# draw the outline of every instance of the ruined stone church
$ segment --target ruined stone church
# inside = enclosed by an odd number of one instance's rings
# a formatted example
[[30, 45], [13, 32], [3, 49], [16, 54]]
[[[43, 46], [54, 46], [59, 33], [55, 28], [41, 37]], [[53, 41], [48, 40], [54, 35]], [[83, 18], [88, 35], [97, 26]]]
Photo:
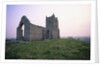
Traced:
[[[46, 27], [39, 26], [37, 25], [31, 24], [30, 20], [25, 16], [22, 17], [20, 22], [17, 28], [17, 40], [23, 40], [27, 41], [40, 40], [51, 39], [55, 39], [60, 38], [58, 25], [58, 21], [57, 17], [55, 17], [54, 13], [52, 16], [48, 17], [46, 17]], [[23, 24], [24, 26], [24, 30], [22, 28]], [[23, 34], [24, 31], [24, 35]]]

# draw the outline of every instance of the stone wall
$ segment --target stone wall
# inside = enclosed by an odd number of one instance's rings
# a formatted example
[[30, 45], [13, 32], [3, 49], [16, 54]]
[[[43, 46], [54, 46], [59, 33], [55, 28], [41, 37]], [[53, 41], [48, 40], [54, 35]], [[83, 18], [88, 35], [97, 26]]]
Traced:
[[43, 30], [46, 28], [43, 27], [31, 24], [30, 25], [30, 41], [35, 40], [43, 40]]
[[56, 29], [52, 31], [53, 39], [55, 39], [59, 38], [59, 29]]

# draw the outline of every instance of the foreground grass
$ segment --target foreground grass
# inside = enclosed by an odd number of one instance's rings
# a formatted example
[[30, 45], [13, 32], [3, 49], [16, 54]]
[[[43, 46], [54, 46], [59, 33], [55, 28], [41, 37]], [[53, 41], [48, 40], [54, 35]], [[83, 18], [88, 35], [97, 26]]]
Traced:
[[17, 43], [9, 41], [6, 41], [6, 47], [5, 58], [8, 59], [59, 59], [74, 60], [89, 60], [90, 58], [90, 44], [88, 43], [83, 42], [78, 40], [72, 39], [53, 39], [53, 40], [37, 41], [30, 42], [26, 43], [18, 43], [17, 41]]

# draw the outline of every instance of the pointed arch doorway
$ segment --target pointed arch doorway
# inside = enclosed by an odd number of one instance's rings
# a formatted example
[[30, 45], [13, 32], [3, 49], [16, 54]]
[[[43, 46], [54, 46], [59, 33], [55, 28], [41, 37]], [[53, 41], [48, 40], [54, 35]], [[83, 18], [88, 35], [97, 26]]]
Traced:
[[21, 19], [21, 20], [17, 28], [17, 40], [23, 40], [28, 41], [30, 38], [29, 39], [30, 35], [30, 21], [25, 17], [27, 16], [23, 16]]

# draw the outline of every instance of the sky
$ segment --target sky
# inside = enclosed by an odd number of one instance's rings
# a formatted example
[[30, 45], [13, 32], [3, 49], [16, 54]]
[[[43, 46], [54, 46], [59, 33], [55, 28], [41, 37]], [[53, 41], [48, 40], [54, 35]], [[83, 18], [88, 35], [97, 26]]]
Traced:
[[34, 4], [32, 5], [7, 5], [6, 12], [6, 38], [16, 38], [16, 30], [20, 22], [22, 16], [24, 15], [29, 19], [31, 23], [37, 25], [45, 27], [46, 25], [46, 16], [48, 17], [52, 15], [54, 13], [56, 17], [58, 17], [60, 33], [60, 37], [90, 37], [90, 32], [91, 16], [91, 5], [89, 4]]

